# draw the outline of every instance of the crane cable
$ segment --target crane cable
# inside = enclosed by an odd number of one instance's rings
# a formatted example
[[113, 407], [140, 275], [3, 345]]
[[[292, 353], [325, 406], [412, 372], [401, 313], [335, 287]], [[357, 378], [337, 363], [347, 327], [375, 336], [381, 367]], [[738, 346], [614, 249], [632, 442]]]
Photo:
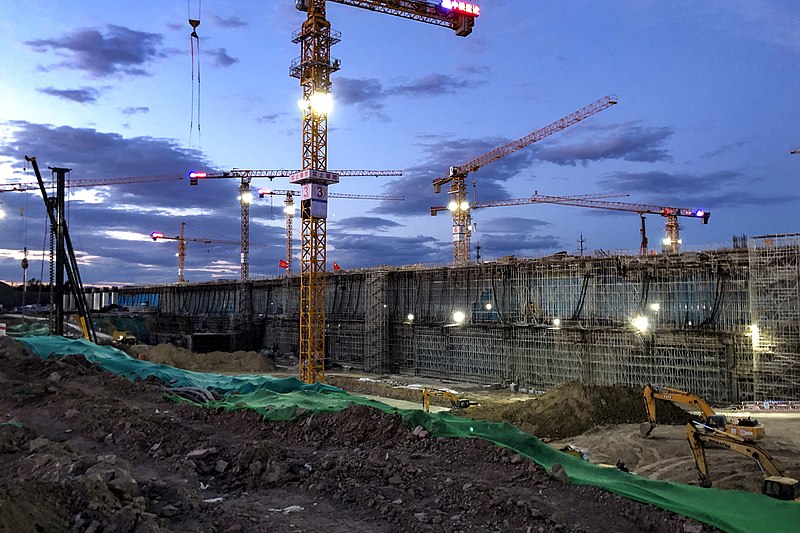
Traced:
[[[201, 0], [198, 0], [198, 5], [196, 18], [192, 18], [191, 9], [191, 0], [187, 0], [187, 4], [188, 20], [192, 30], [190, 34], [190, 46], [192, 67], [191, 68], [192, 89], [191, 98], [191, 107], [189, 141], [189, 146], [191, 146], [191, 138], [194, 127], [195, 99], [195, 66], [197, 73], [197, 88], [196, 92], [197, 96], [196, 100], [197, 116], [198, 146], [201, 142], [200, 113], [200, 40], [196, 30], [200, 24]], [[195, 48], [197, 52], [195, 56]]]

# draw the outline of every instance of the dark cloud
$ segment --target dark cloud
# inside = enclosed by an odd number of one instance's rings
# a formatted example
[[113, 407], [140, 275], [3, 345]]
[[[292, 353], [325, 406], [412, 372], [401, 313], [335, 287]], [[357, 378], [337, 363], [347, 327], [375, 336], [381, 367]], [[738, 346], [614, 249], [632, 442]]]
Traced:
[[[433, 206], [443, 206], [449, 202], [448, 185], [443, 185], [441, 193], [435, 194], [431, 182], [436, 178], [447, 175], [450, 166], [463, 164], [509, 141], [497, 138], [473, 139], [433, 138], [424, 143], [419, 143], [420, 161], [416, 165], [403, 170], [404, 176], [389, 182], [384, 188], [383, 194], [405, 197], [405, 202], [383, 202], [370, 212], [384, 214], [407, 215], [429, 214], [429, 208]], [[469, 187], [468, 196], [471, 202], [474, 194], [471, 186], [473, 177], [476, 183], [479, 201], [488, 200], [502, 200], [510, 197], [504, 186], [504, 182], [530, 168], [535, 162], [535, 152], [524, 149], [498, 160], [471, 174], [467, 181]], [[439, 217], [448, 214], [440, 212]], [[535, 186], [531, 182], [531, 190]]]
[[281, 113], [272, 113], [270, 114], [266, 114], [261, 116], [257, 118], [257, 122], [262, 123], [275, 123], [281, 115]]
[[588, 128], [581, 133], [591, 132], [591, 137], [579, 143], [552, 142], [538, 147], [538, 159], [564, 166], [574, 166], [579, 163], [585, 165], [591, 161], [600, 161], [608, 159], [619, 159], [638, 162], [656, 162], [669, 160], [669, 152], [662, 146], [674, 131], [667, 127], [647, 127], [632, 123]]
[[384, 113], [384, 103], [387, 98], [394, 96], [409, 96], [416, 97], [449, 94], [473, 88], [483, 83], [439, 74], [431, 74], [410, 82], [390, 87], [384, 87], [379, 80], [374, 78], [358, 79], [342, 77], [335, 80], [334, 87], [336, 101], [344, 105], [355, 105], [365, 117], [388, 121], [389, 117]]
[[355, 216], [355, 217], [342, 218], [330, 223], [330, 227], [341, 228], [345, 230], [358, 230], [367, 231], [372, 230], [376, 231], [394, 228], [403, 226], [402, 224], [380, 217]]
[[336, 232], [328, 236], [328, 243], [332, 248], [327, 255], [329, 261], [335, 261], [343, 268], [360, 268], [384, 265], [411, 264], [417, 263], [434, 264], [444, 264], [451, 260], [452, 254], [448, 242], [440, 241], [429, 236], [399, 236], [383, 235], [378, 239], [372, 234]]
[[712, 158], [735, 152], [740, 148], [748, 144], [748, 141], [739, 141], [723, 145], [716, 149], [703, 155], [702, 157], [707, 158]]
[[522, 235], [516, 233], [485, 233], [479, 237], [473, 236], [472, 243], [474, 247], [479, 245], [482, 259], [498, 258], [513, 255], [519, 257], [532, 257], [539, 256], [544, 252], [557, 251], [565, 248], [565, 244], [560, 238], [553, 235]]
[[794, 192], [777, 194], [753, 191], [753, 184], [759, 180], [737, 171], [719, 171], [705, 174], [671, 173], [659, 171], [632, 173], [618, 172], [605, 177], [597, 183], [610, 190], [625, 190], [636, 196], [643, 196], [658, 205], [688, 208], [700, 207], [705, 209], [724, 207], [754, 205], [766, 205], [793, 202], [800, 198], [800, 194]]
[[239, 62], [239, 59], [232, 57], [227, 54], [226, 48], [220, 48], [204, 52], [213, 58], [213, 64], [218, 67], [228, 67]]
[[142, 106], [143, 107], [128, 107], [121, 110], [121, 113], [129, 116], [137, 114], [145, 114], [149, 112], [150, 108]]
[[389, 94], [413, 96], [435, 96], [443, 94], [449, 94], [473, 88], [485, 83], [434, 73], [405, 84], [395, 86], [388, 90]]
[[532, 219], [521, 217], [499, 217], [480, 222], [479, 229], [482, 233], [487, 233], [510, 234], [514, 233], [529, 234], [534, 230], [553, 225], [552, 223], [537, 219]]
[[28, 41], [24, 43], [37, 53], [44, 53], [49, 51], [68, 58], [52, 67], [83, 71], [94, 77], [107, 77], [118, 74], [136, 76], [148, 74], [144, 67], [154, 60], [165, 56], [162, 46], [162, 35], [137, 31], [119, 25], [107, 25], [105, 33], [95, 29], [85, 29], [63, 35], [57, 38]]
[[36, 91], [67, 100], [79, 103], [92, 103], [96, 102], [100, 94], [99, 91], [92, 88], [72, 89], [58, 89], [52, 87], [40, 88]]
[[215, 15], [211, 15], [212, 20], [216, 26], [227, 28], [238, 28], [248, 26], [248, 22], [244, 21], [240, 17], [235, 15], [227, 18], [225, 18]]

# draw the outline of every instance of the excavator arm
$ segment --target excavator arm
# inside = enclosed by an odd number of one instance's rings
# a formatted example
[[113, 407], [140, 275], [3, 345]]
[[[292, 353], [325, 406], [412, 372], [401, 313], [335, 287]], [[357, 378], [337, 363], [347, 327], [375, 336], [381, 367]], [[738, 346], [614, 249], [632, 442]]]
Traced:
[[692, 421], [686, 427], [687, 437], [700, 479], [700, 485], [709, 488], [712, 484], [709, 474], [705, 451], [706, 444], [731, 450], [754, 460], [758, 465], [765, 477], [763, 492], [768, 495], [782, 500], [793, 500], [800, 496], [800, 482], [790, 477], [786, 477], [782, 469], [772, 457], [762, 448], [739, 437], [724, 432], [701, 423]]
[[656, 399], [671, 401], [675, 403], [690, 405], [696, 408], [700, 411], [704, 421], [715, 428], [725, 429], [726, 425], [725, 417], [722, 415], [717, 415], [711, 406], [702, 398], [694, 394], [681, 390], [668, 387], [656, 388], [648, 384], [644, 387], [643, 396], [649, 421], [640, 425], [640, 436], [645, 439], [656, 426]]

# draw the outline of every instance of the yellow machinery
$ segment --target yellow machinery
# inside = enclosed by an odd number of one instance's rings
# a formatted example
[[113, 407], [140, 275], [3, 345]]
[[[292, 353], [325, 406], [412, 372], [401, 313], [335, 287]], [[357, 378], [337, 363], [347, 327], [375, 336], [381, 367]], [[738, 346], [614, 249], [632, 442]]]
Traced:
[[725, 416], [716, 414], [712, 407], [702, 398], [689, 392], [667, 387], [657, 388], [647, 384], [644, 389], [643, 393], [645, 405], [649, 421], [640, 425], [640, 436], [645, 439], [656, 426], [656, 405], [655, 398], [693, 406], [700, 410], [704, 424], [747, 441], [756, 441], [765, 438], [765, 430], [763, 425], [752, 419], [739, 419], [735, 423], [729, 422]]
[[762, 489], [763, 493], [776, 499], [800, 501], [800, 481], [786, 476], [781, 468], [769, 454], [758, 446], [739, 437], [701, 423], [692, 421], [686, 426], [687, 436], [698, 472], [700, 476], [700, 485], [704, 487], [711, 487], [711, 480], [709, 476], [705, 452], [705, 447], [710, 444], [716, 447], [720, 447], [734, 451], [755, 460], [765, 477]]
[[431, 396], [436, 396], [443, 397], [450, 400], [453, 409], [465, 409], [473, 405], [477, 405], [477, 402], [474, 402], [468, 399], [459, 398], [457, 394], [449, 391], [423, 388], [422, 394], [423, 396], [423, 407], [424, 411], [429, 412], [430, 410], [430, 400]]
[[114, 344], [127, 345], [132, 345], [136, 343], [136, 337], [128, 331], [121, 331], [115, 330], [112, 334], [112, 339]]

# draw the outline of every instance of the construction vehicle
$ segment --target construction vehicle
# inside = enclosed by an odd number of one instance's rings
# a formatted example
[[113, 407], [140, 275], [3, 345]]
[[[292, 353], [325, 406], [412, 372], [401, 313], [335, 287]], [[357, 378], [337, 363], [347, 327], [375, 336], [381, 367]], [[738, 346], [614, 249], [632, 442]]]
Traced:
[[136, 344], [136, 338], [131, 332], [125, 331], [114, 330], [112, 333], [112, 343], [119, 345], [131, 345]]
[[452, 408], [457, 409], [466, 409], [473, 405], [478, 405], [478, 403], [468, 399], [461, 398], [455, 393], [451, 391], [435, 389], [423, 388], [422, 394], [423, 398], [423, 408], [425, 412], [430, 412], [430, 398], [433, 396], [443, 397], [451, 402]]
[[649, 421], [640, 425], [640, 436], [645, 439], [656, 426], [656, 399], [660, 399], [693, 406], [699, 410], [704, 423], [708, 426], [746, 441], [756, 441], [765, 438], [765, 430], [763, 425], [756, 420], [750, 418], [744, 419], [738, 419], [734, 424], [723, 415], [716, 414], [712, 407], [702, 398], [692, 393], [668, 387], [657, 388], [648, 384], [644, 387], [643, 396]]
[[707, 444], [731, 450], [755, 460], [765, 477], [762, 488], [763, 493], [771, 497], [782, 500], [792, 500], [800, 502], [800, 482], [796, 479], [786, 476], [783, 470], [767, 452], [754, 443], [746, 441], [740, 437], [733, 435], [699, 422], [693, 421], [686, 426], [687, 437], [700, 478], [699, 483], [701, 487], [710, 487], [712, 482], [709, 476], [705, 450]]

